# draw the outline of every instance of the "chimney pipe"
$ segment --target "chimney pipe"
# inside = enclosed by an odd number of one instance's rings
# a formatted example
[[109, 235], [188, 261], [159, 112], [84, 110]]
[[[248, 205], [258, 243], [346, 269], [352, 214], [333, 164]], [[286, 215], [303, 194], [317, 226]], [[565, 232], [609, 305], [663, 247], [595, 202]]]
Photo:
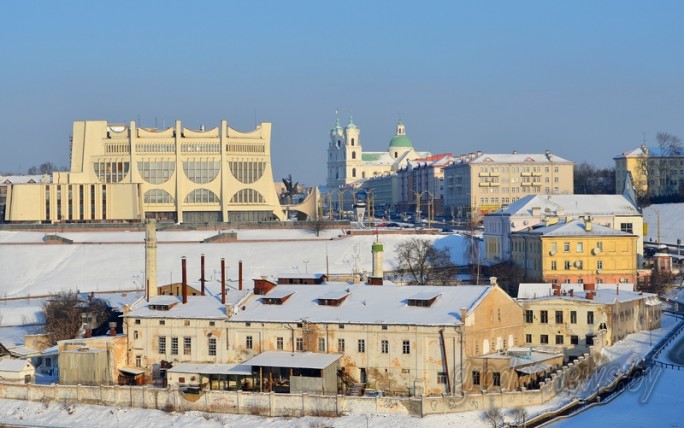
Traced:
[[243, 271], [242, 260], [239, 260], [239, 290], [242, 291], [243, 289]]
[[186, 257], [182, 257], [182, 303], [185, 304], [187, 303], [187, 282], [186, 261]]
[[203, 253], [201, 256], [201, 279], [200, 277], [201, 285], [201, 295], [204, 296], [205, 294], [205, 256]]
[[226, 289], [225, 274], [225, 258], [221, 258], [221, 298], [222, 304], [225, 304]]

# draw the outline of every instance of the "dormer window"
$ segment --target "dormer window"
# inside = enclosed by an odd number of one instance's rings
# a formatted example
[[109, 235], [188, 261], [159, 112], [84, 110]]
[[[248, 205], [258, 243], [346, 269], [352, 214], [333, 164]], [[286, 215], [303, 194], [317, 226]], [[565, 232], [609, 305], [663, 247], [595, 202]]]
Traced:
[[269, 293], [260, 299], [261, 304], [276, 305], [281, 305], [291, 297], [294, 293], [293, 291], [281, 290], [276, 290]]
[[345, 290], [340, 291], [331, 291], [323, 295], [317, 299], [318, 305], [325, 306], [340, 306], [349, 295], [350, 293]]
[[441, 293], [433, 292], [421, 292], [407, 299], [407, 306], [430, 307], [437, 299], [437, 298], [441, 296]]

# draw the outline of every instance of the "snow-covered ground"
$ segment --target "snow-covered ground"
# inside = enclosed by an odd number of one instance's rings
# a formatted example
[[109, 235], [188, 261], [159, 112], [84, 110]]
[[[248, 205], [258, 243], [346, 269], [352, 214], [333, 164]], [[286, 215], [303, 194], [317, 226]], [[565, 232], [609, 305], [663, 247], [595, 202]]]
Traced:
[[684, 203], [672, 203], [670, 204], [659, 204], [646, 207], [643, 211], [644, 223], [648, 225], [648, 234], [644, 237], [646, 242], [658, 242], [658, 216], [660, 219], [660, 238], [661, 242], [669, 244], [677, 244], [677, 239], [681, 239], [684, 243]]

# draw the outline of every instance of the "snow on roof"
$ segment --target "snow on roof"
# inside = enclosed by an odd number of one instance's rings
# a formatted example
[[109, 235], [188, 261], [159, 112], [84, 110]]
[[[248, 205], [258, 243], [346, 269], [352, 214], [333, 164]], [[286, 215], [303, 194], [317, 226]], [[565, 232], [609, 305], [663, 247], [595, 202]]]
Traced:
[[4, 176], [0, 175], [0, 185], [9, 184], [16, 184], [39, 183], [52, 183], [52, 178], [48, 175], [14, 175]]
[[581, 220], [574, 220], [568, 223], [559, 223], [549, 226], [539, 227], [529, 231], [514, 232], [514, 234], [529, 234], [549, 236], [627, 236], [635, 236], [632, 234], [616, 230], [608, 227], [596, 224], [592, 224], [591, 228], [588, 231], [585, 226], [585, 222]]
[[295, 290], [289, 290], [281, 289], [278, 287], [274, 287], [271, 291], [267, 293], [264, 297], [271, 299], [281, 299], [290, 296], [295, 293]]
[[573, 162], [552, 154], [550, 154], [548, 158], [546, 154], [527, 154], [521, 153], [501, 154], [484, 153], [474, 159], [466, 159], [467, 163], [476, 164], [499, 163], [533, 163], [537, 164], [542, 163], [571, 163]]
[[322, 278], [325, 274], [321, 273], [304, 274], [298, 273], [279, 273], [281, 274], [277, 274], [278, 278], [291, 279], [318, 279]]
[[350, 294], [346, 289], [339, 288], [335, 288], [333, 289], [324, 289], [326, 290], [323, 294], [319, 295], [318, 299], [325, 299], [338, 300]]
[[298, 352], [268, 351], [260, 354], [242, 363], [244, 366], [271, 367], [306, 368], [315, 369], [323, 369], [329, 366], [342, 357], [342, 354], [329, 354], [306, 352]]
[[[129, 312], [123, 315], [124, 317], [147, 318], [168, 318], [201, 319], [226, 319], [226, 308], [213, 296], [188, 296], [186, 304], [183, 304], [180, 297], [174, 296], [156, 296], [148, 302], [143, 301], [140, 305]], [[177, 304], [167, 310], [158, 310], [150, 309], [150, 306], [157, 305], [166, 305], [174, 302]]]
[[532, 209], [538, 207], [541, 209], [541, 213], [548, 215], [569, 216], [575, 216], [587, 214], [598, 215], [640, 215], [638, 209], [632, 204], [630, 200], [621, 195], [529, 195], [514, 202], [496, 213], [512, 216], [532, 216]]
[[252, 375], [251, 367], [241, 364], [229, 364], [199, 363], [179, 363], [166, 372], [179, 373], [215, 374]]
[[[291, 322], [300, 320], [316, 323], [361, 323], [411, 325], [453, 325], [460, 322], [460, 308], [471, 310], [494, 288], [490, 286], [470, 286], [466, 285], [454, 287], [428, 286], [374, 286], [342, 284], [321, 286], [317, 285], [278, 285], [275, 289], [280, 289], [284, 293], [295, 292], [283, 305], [271, 305], [263, 304], [260, 299], [252, 299], [244, 305], [245, 309], [235, 314], [230, 321], [245, 322]], [[316, 303], [323, 291], [349, 292], [349, 296], [338, 306], [320, 305]], [[408, 300], [419, 293], [423, 295], [442, 295], [429, 307], [408, 306]], [[265, 296], [270, 297], [273, 291]]]
[[[634, 291], [634, 284], [629, 283], [613, 284], [595, 284], [595, 294], [591, 300], [586, 298], [587, 293], [584, 289], [584, 284], [557, 284], [561, 286], [561, 295], [553, 295], [553, 291], [552, 284], [548, 283], [536, 284], [528, 284], [520, 283], [518, 293], [518, 299], [524, 301], [547, 299], [568, 299], [580, 301], [584, 303], [605, 304], [613, 304], [617, 302], [624, 302], [643, 299], [647, 305], [653, 306], [661, 303], [656, 294], [638, 292]], [[568, 293], [573, 290], [573, 297]]]
[[19, 372], [25, 369], [27, 365], [32, 367], [29, 361], [25, 360], [13, 359], [5, 358], [7, 359], [0, 360], [0, 371], [9, 372]]

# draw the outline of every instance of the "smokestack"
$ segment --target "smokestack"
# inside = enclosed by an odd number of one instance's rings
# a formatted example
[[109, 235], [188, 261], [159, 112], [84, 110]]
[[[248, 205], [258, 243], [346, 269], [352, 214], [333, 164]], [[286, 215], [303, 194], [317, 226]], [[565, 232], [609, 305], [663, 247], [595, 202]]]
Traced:
[[157, 277], [157, 258], [156, 251], [157, 247], [156, 228], [156, 221], [153, 219], [147, 219], [145, 227], [145, 273], [146, 295], [148, 301], [153, 297], [157, 296], [158, 292]]
[[201, 256], [201, 279], [200, 277], [201, 285], [201, 295], [204, 296], [205, 294], [205, 256], [203, 253]]
[[383, 266], [383, 243], [377, 241], [372, 244], [372, 277], [382, 278], [384, 273]]
[[112, 336], [116, 336], [117, 334], [117, 330], [116, 332], [117, 326], [116, 322], [109, 322], [109, 335]]
[[221, 298], [222, 304], [225, 304], [226, 289], [225, 276], [225, 259], [221, 257]]
[[243, 271], [242, 260], [239, 260], [239, 290], [242, 291], [243, 289]]
[[186, 257], [182, 257], [182, 303], [185, 304], [187, 303], [187, 282], [186, 261]]

